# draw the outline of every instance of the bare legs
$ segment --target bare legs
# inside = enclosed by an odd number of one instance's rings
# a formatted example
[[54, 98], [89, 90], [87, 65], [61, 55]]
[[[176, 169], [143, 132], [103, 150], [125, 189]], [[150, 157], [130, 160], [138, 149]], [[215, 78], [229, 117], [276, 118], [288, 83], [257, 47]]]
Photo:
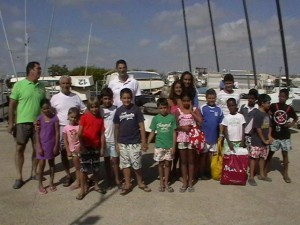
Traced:
[[182, 188], [186, 188], [185, 189], [188, 187], [192, 188], [193, 187], [194, 169], [194, 150], [188, 149], [182, 149], [184, 150], [179, 150], [180, 154], [181, 162], [181, 171], [183, 179], [183, 184]]

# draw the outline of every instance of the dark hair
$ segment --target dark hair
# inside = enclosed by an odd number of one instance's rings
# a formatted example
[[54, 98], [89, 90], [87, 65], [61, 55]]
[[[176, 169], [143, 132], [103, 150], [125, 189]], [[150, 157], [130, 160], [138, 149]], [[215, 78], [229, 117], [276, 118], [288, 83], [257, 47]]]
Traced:
[[256, 99], [258, 99], [258, 91], [257, 90], [253, 88], [254, 89], [250, 89], [248, 93], [248, 97], [250, 95], [254, 97]]
[[116, 64], [116, 68], [117, 68], [119, 64], [123, 64], [126, 65], [127, 68], [127, 64], [125, 60], [121, 59], [117, 61]]
[[288, 98], [289, 96], [289, 90], [286, 88], [282, 89], [279, 91], [279, 94], [284, 93]]
[[212, 88], [211, 88], [207, 90], [206, 93], [206, 98], [208, 95], [212, 95], [216, 96], [217, 95], [215, 90]]
[[181, 97], [182, 100], [184, 97], [189, 97], [192, 102], [193, 99], [190, 93], [186, 92], [183, 92], [182, 96]]
[[87, 102], [87, 108], [89, 109], [94, 105], [96, 105], [98, 108], [100, 105], [100, 103], [97, 97], [90, 97]]
[[30, 71], [36, 66], [34, 65], [40, 65], [40, 63], [35, 61], [31, 61], [33, 62], [29, 62], [26, 67], [26, 75], [28, 76]]
[[176, 99], [179, 98], [181, 99], [182, 95], [182, 94], [180, 96], [176, 95], [176, 93], [174, 91], [176, 85], [179, 84], [180, 84], [181, 88], [182, 88], [182, 92], [183, 92], [183, 87], [181, 86], [183, 86], [181, 81], [179, 80], [175, 80], [177, 81], [174, 81], [171, 87], [170, 93], [169, 95], [169, 99], [171, 99], [175, 105], [176, 103]]
[[233, 102], [236, 106], [237, 104], [237, 102], [235, 98], [229, 98], [226, 102], [228, 105], [230, 101], [231, 102]]
[[[191, 73], [188, 71], [184, 71], [181, 76], [180, 79], [180, 80], [182, 83], [183, 92], [186, 92], [190, 94], [191, 98], [192, 101], [194, 99], [196, 95], [196, 91], [194, 83], [194, 78], [192, 74], [193, 73]], [[185, 75], [187, 75], [191, 76], [191, 83], [189, 87], [185, 87], [184, 84], [183, 80]]]
[[121, 90], [120, 92], [120, 96], [121, 98], [124, 94], [128, 93], [126, 94], [130, 94], [131, 98], [133, 97], [133, 93], [132, 93], [131, 89], [127, 88], [125, 88]]
[[224, 82], [234, 82], [234, 78], [232, 74], [228, 73], [226, 74], [225, 74], [224, 78]]
[[51, 107], [51, 103], [49, 99], [42, 99], [40, 103], [40, 107], [41, 107], [45, 104], [50, 105]]
[[162, 106], [168, 106], [168, 102], [166, 98], [159, 98], [157, 101], [157, 107]]
[[68, 115], [72, 114], [72, 113], [76, 115], [76, 118], [79, 118], [80, 114], [80, 110], [76, 107], [71, 107], [68, 111]]
[[101, 98], [106, 97], [113, 98], [113, 92], [109, 87], [105, 87], [101, 90], [100, 97]]
[[267, 103], [265, 102], [271, 101], [271, 99], [269, 95], [267, 94], [260, 94], [258, 97], [258, 105], [261, 106], [262, 104], [263, 103]]

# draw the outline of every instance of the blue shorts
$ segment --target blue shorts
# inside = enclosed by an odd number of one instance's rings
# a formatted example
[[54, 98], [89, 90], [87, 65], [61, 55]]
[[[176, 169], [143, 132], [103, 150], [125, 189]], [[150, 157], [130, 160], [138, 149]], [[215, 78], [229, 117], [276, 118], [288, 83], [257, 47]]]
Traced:
[[286, 152], [292, 150], [291, 140], [289, 139], [285, 139], [281, 140], [277, 139], [274, 139], [270, 147], [270, 150], [274, 152], [279, 150], [286, 151]]
[[115, 143], [113, 142], [106, 142], [106, 148], [104, 153], [104, 157], [119, 157], [118, 153], [116, 151], [115, 147]]

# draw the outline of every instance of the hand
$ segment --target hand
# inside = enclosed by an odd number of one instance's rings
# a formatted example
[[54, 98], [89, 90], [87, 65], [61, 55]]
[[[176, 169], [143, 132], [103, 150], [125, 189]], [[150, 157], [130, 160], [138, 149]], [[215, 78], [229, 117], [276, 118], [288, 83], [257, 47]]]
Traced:
[[120, 153], [120, 149], [119, 144], [116, 144], [115, 149], [116, 150], [119, 155]]
[[8, 125], [7, 129], [8, 133], [13, 134], [13, 133], [15, 126], [12, 124], [8, 124]]
[[189, 132], [193, 126], [192, 125], [188, 125], [186, 126], [182, 126], [182, 130], [186, 132]]
[[141, 150], [145, 152], [147, 151], [148, 147], [147, 143], [142, 143], [141, 146]]
[[38, 155], [43, 156], [44, 156], [44, 151], [41, 149], [40, 149], [37, 151]]
[[288, 128], [290, 128], [294, 125], [293, 124], [289, 122], [284, 125], [284, 126]]
[[172, 159], [174, 157], [176, 152], [175, 148], [173, 148], [171, 149], [171, 153]]
[[40, 130], [40, 122], [39, 121], [35, 121], [33, 124], [36, 132], [39, 132]]
[[100, 151], [100, 157], [103, 157], [104, 155], [104, 149], [101, 148]]
[[243, 140], [240, 144], [240, 147], [245, 148], [246, 146], [244, 141]]
[[228, 142], [228, 145], [231, 151], [234, 151], [234, 147], [232, 143], [233, 142]]
[[[67, 153], [67, 157], [72, 157], [72, 153], [68, 151]], [[75, 151], [74, 150], [74, 152], [75, 152]]]

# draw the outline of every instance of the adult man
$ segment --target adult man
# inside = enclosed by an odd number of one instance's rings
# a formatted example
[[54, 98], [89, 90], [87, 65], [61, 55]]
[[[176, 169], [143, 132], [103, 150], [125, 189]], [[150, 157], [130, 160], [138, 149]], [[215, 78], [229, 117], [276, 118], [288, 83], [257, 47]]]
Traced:
[[[29, 62], [26, 68], [26, 78], [16, 83], [13, 88], [10, 96], [9, 109], [9, 115], [8, 132], [14, 134], [16, 142], [15, 164], [17, 172], [17, 178], [13, 186], [14, 189], [18, 189], [22, 187], [24, 183], [22, 175], [22, 170], [24, 162], [24, 152], [29, 139], [31, 139], [32, 144], [35, 142], [34, 137], [34, 122], [39, 114], [40, 112], [40, 103], [45, 97], [45, 89], [43, 85], [37, 81], [39, 80], [41, 73], [41, 68], [39, 62]], [[37, 179], [36, 171], [38, 162], [35, 158], [35, 151], [33, 146], [32, 160], [31, 179]]]
[[60, 86], [61, 90], [58, 94], [53, 95], [50, 101], [51, 102], [51, 106], [56, 110], [57, 115], [59, 119], [60, 129], [61, 154], [61, 158], [63, 166], [67, 175], [64, 184], [62, 185], [66, 187], [70, 186], [73, 181], [73, 180], [70, 173], [70, 168], [69, 161], [67, 157], [67, 153], [65, 147], [64, 147], [62, 131], [64, 126], [69, 124], [68, 117], [68, 110], [72, 107], [76, 107], [82, 111], [82, 112], [85, 111], [86, 107], [82, 101], [79, 96], [74, 93], [72, 93], [70, 89], [71, 87], [71, 77], [66, 75], [60, 77]]
[[126, 61], [121, 59], [116, 62], [116, 69], [119, 75], [114, 79], [110, 81], [108, 87], [111, 88], [114, 94], [114, 103], [112, 103], [118, 107], [119, 107], [123, 104], [120, 100], [120, 91], [125, 88], [130, 88], [133, 94], [133, 100], [132, 98], [133, 103], [135, 102], [135, 98], [136, 96], [140, 96], [141, 94], [140, 88], [137, 80], [127, 74], [127, 65]]

